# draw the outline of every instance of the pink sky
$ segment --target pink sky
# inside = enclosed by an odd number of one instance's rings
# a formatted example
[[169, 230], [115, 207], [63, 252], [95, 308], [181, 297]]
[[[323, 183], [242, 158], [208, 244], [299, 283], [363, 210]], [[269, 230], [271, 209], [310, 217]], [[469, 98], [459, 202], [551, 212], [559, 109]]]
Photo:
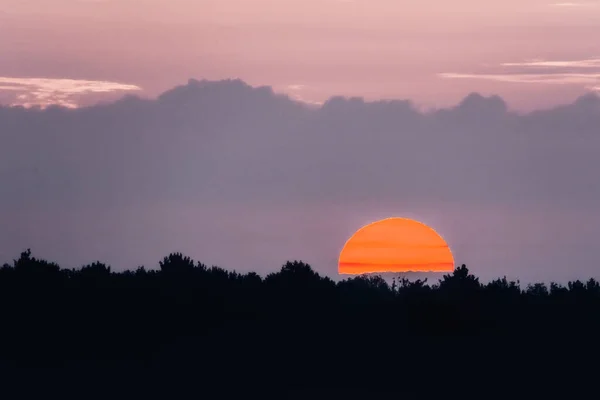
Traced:
[[237, 77], [253, 85], [267, 85], [306, 101], [321, 102], [333, 95], [362, 96], [368, 99], [391, 98], [408, 98], [425, 107], [454, 105], [471, 91], [501, 95], [513, 109], [528, 110], [569, 102], [587, 90], [600, 90], [600, 40], [600, 1], [571, 3], [536, 0], [443, 0], [60, 0], [0, 0], [0, 102], [27, 104], [54, 102], [69, 106], [110, 98], [132, 90], [147, 96], [154, 96], [191, 78], [212, 80]]

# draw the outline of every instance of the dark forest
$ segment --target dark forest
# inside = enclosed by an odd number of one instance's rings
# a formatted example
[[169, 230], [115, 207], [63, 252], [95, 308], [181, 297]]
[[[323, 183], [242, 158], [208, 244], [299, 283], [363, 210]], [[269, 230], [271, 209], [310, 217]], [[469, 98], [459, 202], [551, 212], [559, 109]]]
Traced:
[[110, 388], [113, 397], [123, 393], [121, 384], [131, 387], [135, 396], [158, 394], [158, 385], [170, 395], [185, 387], [213, 398], [272, 396], [279, 398], [432, 398], [449, 395], [515, 398], [558, 394], [559, 385], [573, 394], [597, 368], [596, 350], [600, 331], [600, 284], [593, 279], [560, 284], [536, 284], [525, 287], [504, 278], [482, 284], [464, 264], [435, 282], [398, 277], [390, 284], [380, 276], [359, 276], [336, 282], [315, 272], [310, 266], [300, 261], [286, 262], [279, 272], [262, 277], [255, 273], [242, 274], [204, 265], [176, 252], [163, 259], [158, 270], [138, 269], [115, 273], [100, 261], [77, 269], [61, 269], [57, 264], [36, 258], [28, 250], [0, 269], [1, 359], [5, 378], [34, 370], [50, 382], [79, 384], [96, 380], [92, 393]]

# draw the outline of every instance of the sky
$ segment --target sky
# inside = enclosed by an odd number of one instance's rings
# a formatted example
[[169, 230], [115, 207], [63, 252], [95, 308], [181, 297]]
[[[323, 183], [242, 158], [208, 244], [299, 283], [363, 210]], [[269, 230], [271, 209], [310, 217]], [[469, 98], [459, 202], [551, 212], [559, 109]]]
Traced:
[[11, 260], [29, 246], [35, 254], [73, 268], [99, 259], [119, 270], [143, 265], [152, 268], [171, 251], [181, 251], [200, 261], [240, 271], [275, 272], [286, 260], [305, 260], [322, 273], [336, 278], [338, 256], [346, 240], [361, 226], [391, 216], [414, 218], [432, 227], [447, 240], [458, 264], [465, 263], [483, 279], [506, 275], [524, 282], [599, 277], [600, 189], [595, 183], [600, 149], [600, 103], [600, 41], [600, 6], [598, 2], [555, 3], [538, 0], [468, 1], [345, 0], [0, 0], [0, 109], [0, 263]]
[[386, 98], [410, 99], [421, 108], [446, 107], [456, 104], [471, 91], [502, 96], [512, 109], [527, 111], [568, 103], [587, 91], [597, 90], [600, 85], [600, 42], [592, 39], [600, 36], [600, 1], [558, 2], [541, 0], [440, 1], [436, 0], [130, 0], [0, 0], [0, 103], [29, 105], [55, 103], [71, 107], [113, 100], [129, 91], [151, 98], [191, 78], [213, 80], [239, 78], [253, 85], [267, 85], [309, 103], [322, 103], [333, 95], [361, 96], [371, 100]]
[[522, 115], [511, 111], [501, 97], [469, 94], [456, 106], [424, 113], [405, 100], [370, 102], [361, 99], [334, 97], [318, 109], [276, 93], [271, 87], [253, 87], [242, 81], [191, 81], [150, 100], [130, 96], [117, 102], [78, 109], [0, 107], [0, 227], [0, 262], [11, 260], [28, 247], [34, 255], [74, 268], [100, 259], [118, 270], [140, 267], [156, 268], [161, 258], [176, 250], [205, 263], [243, 272], [256, 271], [263, 275], [278, 270], [288, 259], [308, 262], [320, 273], [337, 279], [338, 256], [349, 237], [364, 225], [388, 217], [411, 217], [435, 229], [448, 243], [457, 264], [464, 263], [483, 280], [504, 276], [524, 282], [600, 278], [598, 243], [600, 235], [600, 186], [596, 185], [600, 161], [600, 97], [587, 94], [567, 105]]

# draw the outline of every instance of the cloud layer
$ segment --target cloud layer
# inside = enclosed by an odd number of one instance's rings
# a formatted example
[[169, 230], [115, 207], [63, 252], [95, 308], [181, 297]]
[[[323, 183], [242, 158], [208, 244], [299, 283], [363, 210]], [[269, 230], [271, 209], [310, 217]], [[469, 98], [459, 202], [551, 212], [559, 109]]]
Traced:
[[141, 88], [135, 85], [106, 81], [64, 79], [34, 78], [0, 77], [0, 93], [7, 92], [11, 95], [12, 101], [10, 101], [10, 105], [18, 105], [26, 107], [38, 106], [43, 108], [52, 105], [56, 105], [69, 108], [77, 108], [82, 98], [87, 95], [100, 93], [105, 94], [117, 92], [141, 91]]
[[596, 2], [557, 2], [559, 3], [555, 3], [549, 4], [553, 7], [568, 8], [580, 8], [599, 7], [600, 3]]
[[590, 91], [597, 91], [600, 80], [600, 58], [589, 58], [591, 59], [571, 60], [534, 60], [519, 62], [509, 62], [503, 63], [494, 68], [487, 68], [492, 71], [472, 73], [440, 73], [438, 76], [445, 79], [476, 79], [510, 83], [556, 85], [579, 85]]
[[0, 191], [0, 259], [7, 260], [29, 245], [38, 254], [73, 266], [96, 259], [106, 260], [118, 269], [144, 264], [151, 267], [168, 251], [181, 251], [206, 262], [242, 270], [274, 271], [287, 259], [305, 259], [322, 272], [335, 277], [338, 254], [346, 240], [362, 225], [383, 217], [400, 216], [415, 218], [435, 228], [449, 243], [458, 263], [467, 263], [483, 278], [506, 274], [523, 279], [562, 279], [595, 275], [600, 261], [596, 240], [600, 233], [600, 187], [595, 183], [600, 164], [600, 99], [591, 93], [568, 105], [524, 115], [512, 114], [501, 97], [471, 94], [455, 107], [422, 113], [406, 100], [366, 102], [358, 98], [333, 97], [316, 109], [273, 92], [269, 87], [251, 87], [240, 81], [191, 81], [150, 101], [128, 96], [114, 103], [72, 110], [59, 108], [35, 109], [0, 107]]

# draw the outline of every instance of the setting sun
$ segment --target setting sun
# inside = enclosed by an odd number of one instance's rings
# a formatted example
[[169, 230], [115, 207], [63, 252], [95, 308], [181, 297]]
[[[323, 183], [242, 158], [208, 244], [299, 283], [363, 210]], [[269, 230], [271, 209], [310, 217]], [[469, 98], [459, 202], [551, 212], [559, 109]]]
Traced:
[[454, 269], [454, 260], [448, 244], [436, 231], [424, 224], [417, 221], [405, 218], [388, 218], [367, 225], [358, 230], [346, 243], [340, 254], [338, 269], [340, 274], [355, 274], [397, 272], [448, 272]]

